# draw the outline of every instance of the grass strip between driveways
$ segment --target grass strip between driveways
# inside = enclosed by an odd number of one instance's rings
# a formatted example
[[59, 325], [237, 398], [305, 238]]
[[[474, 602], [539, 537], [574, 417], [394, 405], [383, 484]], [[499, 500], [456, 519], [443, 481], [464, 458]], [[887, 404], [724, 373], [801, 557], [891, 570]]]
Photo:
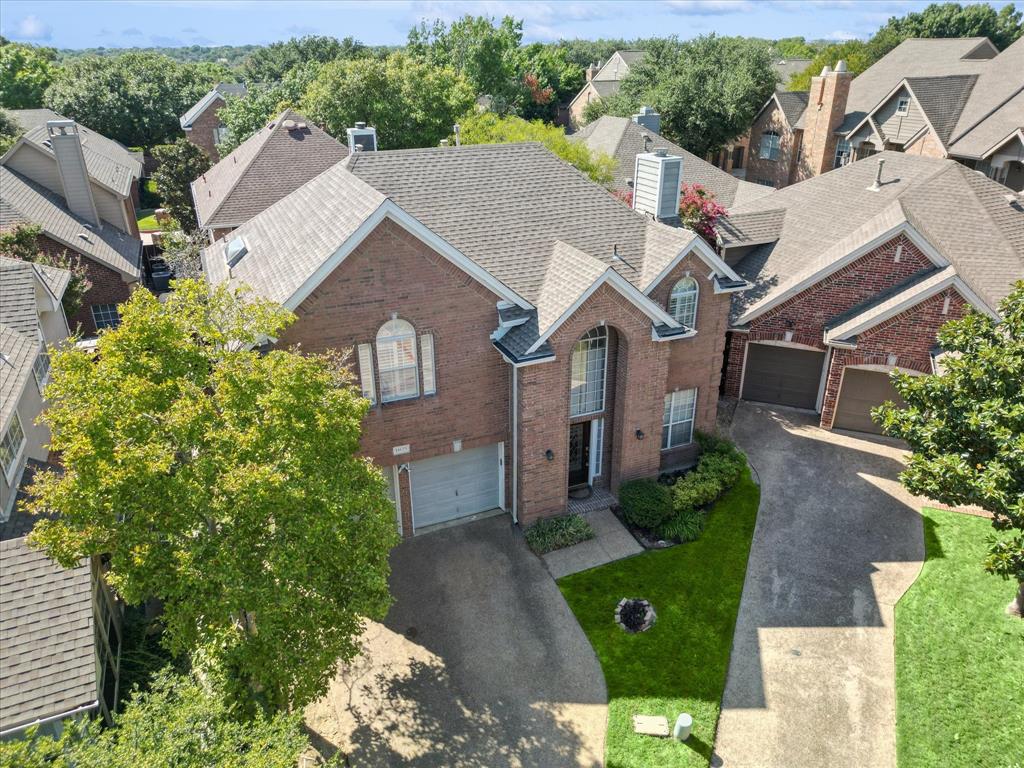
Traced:
[[[606, 768], [656, 768], [660, 766], [707, 766], [710, 760], [760, 493], [746, 470], [739, 482], [716, 502], [700, 540], [664, 550], [653, 551], [563, 578], [558, 584], [601, 661], [609, 695], [609, 719], [606, 743]], [[665, 715], [671, 727], [681, 711], [694, 716], [693, 734], [686, 743], [635, 734], [632, 728], [633, 714]], [[657, 623], [649, 631], [634, 635], [627, 634], [614, 623], [615, 606], [622, 597], [649, 599], [657, 614]]]
[[899, 768], [977, 766], [1007, 767], [1024, 765], [1024, 621], [1003, 613], [1017, 586], [985, 572], [981, 565], [992, 529], [989, 519], [927, 508], [922, 511], [927, 559], [917, 580], [898, 602], [895, 612], [895, 637], [898, 763]]

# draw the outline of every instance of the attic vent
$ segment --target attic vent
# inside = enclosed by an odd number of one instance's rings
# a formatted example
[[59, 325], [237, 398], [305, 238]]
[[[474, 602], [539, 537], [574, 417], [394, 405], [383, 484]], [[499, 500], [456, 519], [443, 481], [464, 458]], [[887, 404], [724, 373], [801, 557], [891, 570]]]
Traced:
[[296, 121], [289, 119], [287, 119], [282, 122], [282, 127], [289, 131], [294, 130], [297, 126]]
[[226, 259], [229, 269], [234, 267], [248, 252], [247, 245], [242, 237], [235, 237], [228, 243], [226, 251]]
[[77, 237], [87, 242], [89, 242], [89, 237], [87, 233], [85, 232], [80, 232]]

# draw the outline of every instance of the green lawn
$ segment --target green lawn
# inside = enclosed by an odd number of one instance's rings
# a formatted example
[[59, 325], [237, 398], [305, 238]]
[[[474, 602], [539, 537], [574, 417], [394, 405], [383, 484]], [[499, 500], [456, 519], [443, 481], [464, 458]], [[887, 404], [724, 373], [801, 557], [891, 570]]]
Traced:
[[137, 209], [136, 212], [138, 226], [140, 232], [149, 231], [158, 231], [159, 229], [154, 213], [155, 209]]
[[[701, 539], [665, 550], [655, 551], [560, 579], [559, 586], [591, 642], [602, 665], [609, 695], [609, 722], [606, 745], [606, 763], [609, 768], [709, 765], [748, 555], [759, 502], [759, 490], [745, 470], [743, 478], [716, 503]], [[685, 711], [694, 717], [693, 733], [686, 743], [633, 734], [631, 717], [635, 714], [665, 715], [672, 726], [678, 714]], [[658, 615], [657, 624], [646, 632], [631, 636], [617, 627], [613, 620], [615, 605], [624, 596], [650, 599]]]
[[987, 550], [986, 538], [993, 532], [988, 519], [925, 508], [923, 512], [927, 560], [919, 577], [895, 607], [898, 760], [900, 768], [975, 766], [1005, 768], [1024, 765], [1024, 621], [1004, 614], [1016, 586], [984, 572], [980, 564]]

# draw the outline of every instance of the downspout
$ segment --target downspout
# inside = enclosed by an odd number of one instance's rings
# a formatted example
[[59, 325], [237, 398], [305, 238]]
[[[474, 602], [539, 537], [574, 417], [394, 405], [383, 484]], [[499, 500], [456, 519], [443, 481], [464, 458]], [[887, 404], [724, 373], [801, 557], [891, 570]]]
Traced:
[[512, 516], [514, 524], [518, 524], [518, 384], [518, 368], [511, 363], [512, 387], [512, 479]]

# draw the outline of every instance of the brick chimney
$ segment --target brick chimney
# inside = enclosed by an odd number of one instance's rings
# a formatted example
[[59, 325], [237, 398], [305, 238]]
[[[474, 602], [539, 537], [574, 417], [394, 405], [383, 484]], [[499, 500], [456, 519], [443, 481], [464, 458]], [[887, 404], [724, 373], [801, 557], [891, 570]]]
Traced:
[[93, 196], [77, 124], [71, 120], [52, 120], [47, 122], [48, 141], [56, 159], [66, 203], [70, 211], [97, 227], [101, 225]]
[[797, 178], [801, 180], [827, 172], [833, 168], [836, 148], [839, 137], [835, 132], [844, 120], [850, 87], [853, 77], [849, 72], [845, 60], [839, 60], [834, 70], [829, 66], [824, 67], [820, 75], [811, 79], [808, 106], [804, 119], [802, 160], [797, 170]]
[[586, 82], [591, 82], [596, 75], [600, 70], [600, 62], [593, 62], [586, 68], [585, 72], [586, 78]]

